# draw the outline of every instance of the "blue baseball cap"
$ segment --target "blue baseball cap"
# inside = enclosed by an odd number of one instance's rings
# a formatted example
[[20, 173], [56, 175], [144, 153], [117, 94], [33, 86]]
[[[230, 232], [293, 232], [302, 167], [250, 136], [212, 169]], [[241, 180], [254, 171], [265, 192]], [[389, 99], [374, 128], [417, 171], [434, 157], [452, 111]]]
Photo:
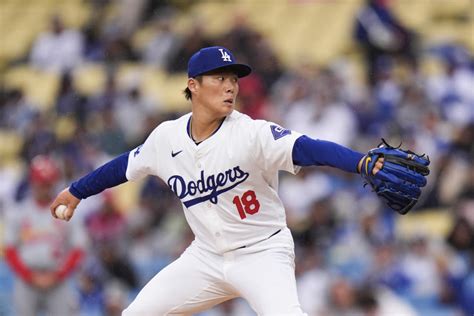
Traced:
[[208, 72], [222, 68], [228, 68], [236, 74], [239, 78], [247, 76], [252, 72], [251, 67], [245, 64], [236, 63], [233, 54], [226, 48], [218, 46], [209, 47], [203, 48], [197, 52], [189, 59], [188, 66], [188, 76], [190, 79]]

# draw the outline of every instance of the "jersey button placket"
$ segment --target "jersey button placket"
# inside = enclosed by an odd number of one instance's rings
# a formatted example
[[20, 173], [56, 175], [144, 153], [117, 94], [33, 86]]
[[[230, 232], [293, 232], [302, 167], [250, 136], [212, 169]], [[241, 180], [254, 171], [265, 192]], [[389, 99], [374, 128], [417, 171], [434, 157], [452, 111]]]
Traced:
[[216, 238], [216, 242], [218, 243], [220, 248], [222, 248], [225, 246], [225, 242], [221, 239], [222, 234], [220, 230], [222, 226], [222, 222], [221, 221], [215, 212], [214, 212], [212, 203], [209, 201], [205, 203], [210, 216], [209, 220], [210, 224], [210, 227], [213, 232], [214, 237]]

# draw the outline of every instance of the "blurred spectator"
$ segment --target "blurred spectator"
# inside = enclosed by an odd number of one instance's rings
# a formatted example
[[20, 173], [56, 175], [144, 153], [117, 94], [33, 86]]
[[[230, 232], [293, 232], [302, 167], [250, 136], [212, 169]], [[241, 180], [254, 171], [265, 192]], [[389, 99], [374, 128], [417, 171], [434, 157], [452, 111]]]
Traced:
[[24, 142], [21, 153], [22, 157], [26, 161], [30, 161], [34, 157], [41, 154], [51, 154], [56, 147], [57, 143], [56, 135], [55, 134], [51, 127], [52, 125], [50, 117], [43, 113], [37, 113], [32, 121], [28, 127], [24, 136]]
[[[396, 116], [396, 120], [400, 125], [403, 135], [412, 134], [417, 132], [424, 133], [426, 128], [420, 127], [419, 123], [426, 119], [431, 113], [436, 114], [434, 105], [430, 103], [424, 91], [420, 85], [412, 84], [402, 88], [400, 100], [393, 105], [399, 104], [398, 109], [394, 108], [393, 116]], [[431, 135], [431, 138], [435, 138], [437, 135]]]
[[72, 29], [66, 29], [60, 16], [55, 15], [51, 19], [50, 31], [40, 34], [35, 41], [32, 48], [30, 59], [33, 66], [39, 69], [61, 73], [65, 71], [69, 71], [79, 65], [82, 60], [83, 46], [83, 40], [80, 33]]
[[264, 83], [265, 91], [269, 91], [274, 83], [279, 79], [283, 72], [283, 67], [281, 64], [279, 59], [268, 40], [263, 34], [257, 33], [255, 38], [253, 40], [254, 50], [252, 55], [248, 56], [248, 60], [252, 62], [255, 72], [260, 75]]
[[[363, 283], [371, 274], [370, 265], [373, 261], [374, 253], [373, 244], [379, 237], [377, 235], [385, 231], [380, 223], [380, 218], [377, 210], [371, 209], [370, 205], [367, 205], [356, 218], [349, 218], [344, 221], [339, 222], [334, 229], [331, 246], [328, 250], [328, 263], [332, 268], [335, 271], [349, 282], [356, 284]], [[343, 199], [336, 195], [333, 199]]]
[[328, 301], [329, 301], [327, 314], [334, 315], [347, 316], [354, 315], [360, 312], [357, 306], [356, 295], [356, 287], [347, 280], [343, 278], [335, 278], [330, 284], [328, 292]]
[[470, 264], [467, 275], [465, 276], [463, 280], [461, 294], [462, 292], [461, 301], [461, 306], [465, 314], [469, 315], [474, 314], [474, 252], [471, 248], [471, 253]]
[[74, 86], [74, 82], [72, 74], [69, 72], [64, 72], [61, 76], [58, 92], [56, 98], [56, 102], [55, 106], [56, 112], [59, 116], [70, 116], [83, 125], [85, 120], [86, 113], [85, 112], [85, 101], [83, 97], [77, 92]]
[[5, 163], [5, 161], [0, 160], [0, 179], [2, 179], [0, 186], [0, 219], [3, 219], [3, 215], [6, 213], [7, 209], [11, 208], [11, 204], [15, 202], [15, 195], [17, 191], [18, 184], [20, 181], [21, 171], [14, 167]]
[[[458, 200], [464, 196], [467, 197], [474, 191], [472, 183], [473, 171], [473, 167], [472, 163], [474, 155], [474, 148], [472, 140], [474, 133], [474, 123], [466, 126], [457, 128], [454, 132], [448, 148], [444, 148], [444, 152], [439, 159], [438, 163], [439, 167], [435, 171], [433, 175], [434, 184], [430, 191], [425, 205], [431, 206], [448, 205], [455, 205]], [[449, 174], [449, 177], [445, 176]]]
[[117, 2], [119, 11], [118, 15], [118, 19], [121, 31], [127, 36], [132, 35], [139, 25], [143, 12], [147, 7], [149, 0], [119, 0]]
[[4, 98], [3, 103], [0, 109], [0, 127], [15, 131], [24, 136], [29, 126], [37, 115], [37, 110], [26, 98], [23, 91], [19, 89], [14, 89], [6, 92]]
[[310, 64], [303, 63], [292, 69], [287, 69], [281, 76], [277, 82], [275, 82], [271, 89], [271, 103], [273, 110], [279, 112], [274, 120], [281, 123], [288, 114], [287, 112], [290, 110], [293, 103], [304, 102], [314, 93], [314, 86], [313, 82], [317, 76], [320, 69]]
[[105, 52], [104, 43], [102, 39], [101, 19], [105, 18], [102, 15], [101, 17], [102, 11], [94, 11], [94, 15], [83, 28], [82, 32], [84, 39], [84, 47], [83, 56], [86, 61], [97, 62], [102, 62], [105, 58]]
[[334, 189], [332, 185], [331, 180], [326, 174], [315, 172], [304, 167], [296, 176], [288, 177], [282, 177], [279, 191], [287, 212], [287, 220], [290, 226], [299, 230], [300, 224], [303, 223], [307, 226], [312, 224], [307, 220], [311, 217], [312, 208], [318, 201], [327, 197], [331, 194]]
[[409, 286], [405, 293], [411, 302], [413, 304], [418, 308], [423, 309], [438, 304], [442, 289], [442, 280], [438, 270], [437, 262], [429, 246], [429, 242], [425, 236], [419, 235], [414, 238], [411, 242], [409, 250], [401, 262], [402, 270], [408, 280]]
[[241, 12], [236, 12], [233, 17], [232, 24], [229, 30], [219, 38], [220, 45], [225, 47], [232, 51], [236, 51], [236, 59], [243, 61], [251, 60], [257, 56], [254, 55], [255, 51], [255, 41], [258, 37], [258, 32], [254, 28], [249, 25], [248, 19], [245, 13]]
[[298, 249], [296, 259], [296, 277], [299, 300], [303, 310], [309, 315], [319, 315], [323, 313], [327, 304], [326, 296], [331, 280], [331, 276], [323, 262], [322, 253], [317, 248], [298, 242], [297, 244], [305, 245]]
[[92, 271], [88, 271], [84, 269], [78, 274], [78, 281], [79, 303], [81, 311], [81, 315], [88, 316], [98, 316], [103, 315], [104, 307], [105, 303], [103, 286], [98, 277]]
[[194, 22], [190, 32], [184, 36], [184, 37], [180, 42], [180, 46], [176, 50], [176, 52], [168, 65], [167, 70], [172, 73], [181, 72], [187, 71], [187, 63], [190, 57], [197, 51], [204, 47], [213, 46], [212, 42], [205, 34], [203, 27], [204, 24], [198, 18]]
[[265, 91], [262, 80], [259, 76], [255, 74], [251, 74], [251, 75], [239, 81], [239, 93], [238, 97], [239, 99], [239, 111], [248, 115], [254, 119], [263, 119], [269, 116], [270, 108]]
[[231, 28], [217, 40], [220, 45], [226, 47], [232, 51], [236, 51], [236, 58], [241, 61], [251, 63], [254, 71], [262, 80], [264, 90], [266, 93], [282, 74], [283, 70], [273, 49], [265, 36], [250, 25], [246, 15], [242, 12], [239, 12], [234, 15]]
[[141, 189], [140, 193], [139, 204], [132, 211], [130, 215], [127, 219], [130, 243], [127, 250], [142, 287], [147, 282], [158, 272], [172, 261], [174, 257], [178, 254], [180, 249], [187, 246], [187, 240], [182, 238], [186, 231], [186, 224], [180, 214], [181, 208], [180, 202], [165, 183], [160, 179], [156, 177], [149, 177], [145, 182]]
[[127, 289], [121, 282], [113, 281], [108, 283], [105, 289], [104, 314], [110, 316], [120, 316], [127, 305]]
[[118, 63], [125, 61], [135, 61], [139, 59], [138, 54], [134, 51], [129, 38], [123, 35], [120, 30], [111, 29], [110, 32], [105, 34], [104, 39], [105, 62], [108, 67], [113, 70], [118, 66]]
[[98, 129], [95, 134], [102, 149], [106, 153], [111, 156], [114, 156], [119, 154], [125, 152], [128, 148], [126, 144], [124, 131], [120, 127], [115, 119], [112, 109], [108, 108], [101, 113], [100, 119], [98, 122]]
[[290, 129], [297, 130], [302, 133], [314, 138], [332, 141], [348, 146], [351, 142], [352, 138], [357, 127], [357, 122], [356, 117], [348, 105], [342, 100], [338, 94], [338, 90], [339, 81], [333, 72], [327, 69], [319, 69], [316, 73], [305, 71], [284, 77], [279, 84], [283, 85], [286, 83], [291, 86], [284, 88], [289, 89], [287, 96], [287, 104], [283, 104], [283, 112], [285, 112], [283, 119], [283, 125]]
[[[445, 252], [439, 259], [439, 264], [444, 280], [444, 289], [442, 298], [443, 302], [455, 306], [459, 306], [467, 312], [473, 305], [469, 308], [469, 303], [465, 300], [470, 294], [466, 292], [466, 288], [470, 287], [468, 279], [472, 265], [472, 251], [474, 248], [474, 229], [464, 217], [458, 217], [455, 221], [453, 226], [447, 237], [447, 242], [448, 246]], [[472, 294], [470, 298], [474, 298]]]
[[29, 180], [31, 185], [31, 192], [25, 200], [6, 212], [5, 239], [5, 258], [16, 275], [14, 295], [14, 304], [17, 315], [35, 315], [41, 311], [46, 314], [59, 315], [75, 315], [78, 310], [77, 302], [70, 286], [67, 281], [72, 275], [84, 254], [86, 238], [81, 228], [77, 223], [69, 223], [59, 221], [51, 217], [49, 207], [53, 197], [55, 186], [60, 179], [60, 172], [56, 164], [51, 158], [44, 156], [37, 156], [32, 161], [30, 168]]
[[392, 13], [389, 7], [389, 0], [367, 0], [365, 6], [361, 9], [357, 15], [355, 25], [355, 37], [364, 52], [367, 68], [367, 79], [371, 87], [375, 85], [379, 72], [377, 65], [380, 61], [380, 58], [389, 55], [395, 55], [405, 58], [408, 62], [412, 69], [416, 70], [417, 64], [416, 39], [414, 33], [402, 24]]
[[328, 69], [323, 69], [320, 74], [319, 82], [317, 86], [315, 103], [316, 113], [313, 119], [314, 125], [312, 128], [312, 135], [317, 138], [335, 142], [348, 146], [352, 143], [353, 137], [357, 130], [357, 124], [356, 117], [347, 103], [343, 101], [339, 92], [341, 88], [341, 83], [332, 71]]
[[125, 250], [125, 236], [123, 235], [126, 225], [125, 218], [118, 209], [112, 194], [108, 190], [102, 194], [103, 202], [98, 210], [90, 214], [85, 220], [85, 225], [93, 244], [97, 245], [104, 244], [110, 244], [121, 250]]
[[155, 34], [144, 49], [142, 59], [147, 64], [161, 70], [165, 70], [171, 61], [172, 57], [176, 54], [176, 50], [180, 43], [180, 39], [174, 30], [173, 31], [172, 17], [161, 17], [154, 21]]
[[469, 263], [470, 257], [470, 251], [474, 249], [474, 229], [465, 218], [459, 217], [461, 218], [457, 218], [452, 229], [447, 238], [448, 244], [458, 251], [461, 256], [463, 256], [465, 261]]
[[412, 308], [404, 301], [385, 288], [373, 288], [369, 286], [364, 286], [359, 288], [357, 296], [357, 303], [363, 315], [374, 316], [390, 316], [394, 315], [413, 316], [417, 315], [416, 311]]
[[410, 284], [409, 280], [402, 269], [399, 258], [397, 256], [397, 249], [396, 245], [388, 242], [389, 243], [379, 243], [376, 247], [374, 253], [374, 257], [371, 275], [369, 277], [369, 281], [372, 283], [389, 289], [395, 293], [401, 295], [405, 293]]
[[373, 99], [375, 103], [375, 108], [376, 124], [379, 124], [374, 129], [378, 131], [378, 134], [385, 132], [380, 130], [382, 126], [390, 126], [390, 122], [392, 122], [396, 112], [397, 112], [402, 98], [402, 89], [400, 84], [395, 75], [395, 65], [393, 59], [382, 57], [379, 58], [377, 63], [378, 73], [378, 80], [374, 83], [373, 92]]
[[102, 194], [103, 202], [99, 209], [88, 215], [85, 219], [85, 225], [94, 246], [94, 252], [100, 264], [108, 275], [112, 276], [120, 280], [130, 288], [134, 288], [138, 286], [136, 277], [129, 260], [127, 249], [127, 235], [123, 233], [126, 232], [126, 219], [118, 209], [111, 193], [106, 191]]
[[129, 88], [128, 92], [117, 100], [114, 116], [119, 128], [123, 131], [126, 144], [130, 148], [134, 148], [142, 142], [145, 135], [146, 122], [149, 117], [153, 117], [157, 112], [155, 105], [144, 97], [140, 89], [137, 85], [134, 85]]
[[96, 252], [99, 263], [102, 266], [105, 273], [104, 277], [107, 281], [116, 280], [125, 286], [129, 291], [138, 287], [138, 282], [135, 271], [134, 271], [129, 259], [126, 255], [122, 253], [114, 246], [110, 244], [104, 243], [99, 243], [97, 252]]
[[122, 93], [117, 84], [116, 74], [113, 72], [108, 72], [106, 80], [105, 85], [98, 93], [90, 97], [87, 104], [87, 113], [88, 117], [93, 117], [99, 112], [103, 111], [108, 108], [114, 109], [119, 98], [121, 97]]
[[304, 220], [304, 228], [300, 230], [296, 229], [294, 237], [297, 242], [306, 246], [307, 247], [317, 247], [320, 249], [327, 250], [332, 245], [336, 223], [335, 220], [335, 214], [331, 208], [330, 199], [326, 198], [327, 199], [315, 200], [311, 205], [310, 212]]
[[457, 125], [465, 125], [474, 122], [474, 93], [472, 87], [474, 84], [474, 71], [470, 67], [470, 59], [469, 54], [463, 46], [451, 45], [441, 45], [432, 49], [433, 54], [438, 57], [442, 61], [443, 71], [441, 74], [428, 78], [426, 86], [427, 94], [433, 102], [439, 105], [443, 118]]

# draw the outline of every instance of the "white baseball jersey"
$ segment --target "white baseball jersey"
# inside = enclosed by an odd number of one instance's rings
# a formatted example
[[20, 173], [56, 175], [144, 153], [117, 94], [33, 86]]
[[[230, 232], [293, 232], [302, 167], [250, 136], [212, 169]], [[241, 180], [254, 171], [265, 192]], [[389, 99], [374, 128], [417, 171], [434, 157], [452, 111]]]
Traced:
[[293, 164], [292, 153], [294, 142], [301, 134], [283, 128], [273, 123], [261, 120], [255, 120], [234, 110], [224, 121], [218, 130], [210, 137], [197, 146], [187, 132], [191, 112], [176, 120], [164, 122], [157, 127], [143, 144], [130, 152], [126, 174], [127, 179], [133, 181], [148, 175], [154, 175], [163, 179], [181, 200], [186, 218], [196, 238], [196, 242], [205, 249], [219, 254], [264, 240], [280, 229], [286, 227], [286, 218], [284, 208], [278, 196], [278, 170], [284, 170], [295, 174], [299, 168]]

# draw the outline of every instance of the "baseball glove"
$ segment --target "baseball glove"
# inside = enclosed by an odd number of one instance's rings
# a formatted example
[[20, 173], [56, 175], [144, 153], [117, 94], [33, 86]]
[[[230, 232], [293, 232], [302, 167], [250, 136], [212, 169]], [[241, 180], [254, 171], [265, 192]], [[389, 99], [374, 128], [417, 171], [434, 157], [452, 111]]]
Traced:
[[[421, 187], [425, 186], [427, 182], [425, 177], [429, 174], [429, 170], [428, 166], [430, 163], [429, 157], [423, 155], [419, 155], [411, 151], [401, 149], [400, 146], [396, 147], [391, 147], [383, 138], [381, 143], [378, 147], [371, 150], [368, 153], [363, 159], [361, 166], [361, 176], [367, 181], [365, 185], [369, 184], [380, 198], [391, 208], [401, 214], [406, 214], [416, 203], [421, 193]], [[379, 156], [384, 158], [383, 167], [374, 175], [372, 172]]]

